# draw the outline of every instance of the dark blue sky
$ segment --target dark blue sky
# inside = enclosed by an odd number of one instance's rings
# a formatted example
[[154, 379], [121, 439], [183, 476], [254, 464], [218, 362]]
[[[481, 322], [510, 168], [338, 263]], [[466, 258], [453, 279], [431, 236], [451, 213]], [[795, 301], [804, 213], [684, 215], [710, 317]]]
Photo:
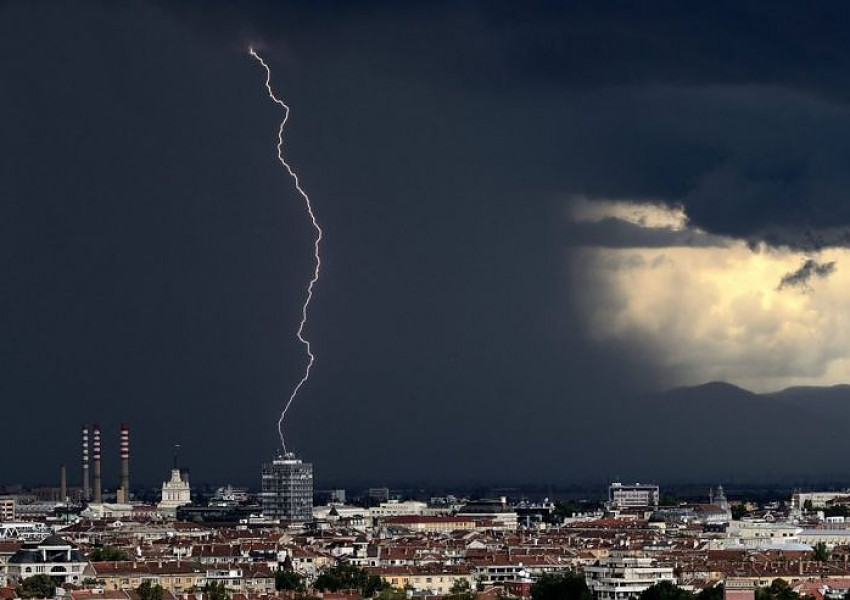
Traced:
[[[298, 452], [315, 462], [319, 481], [450, 481], [599, 479], [618, 471], [618, 455], [599, 441], [630, 426], [610, 408], [632, 403], [634, 394], [683, 382], [659, 367], [640, 342], [592, 343], [576, 306], [592, 291], [576, 287], [565, 201], [570, 197], [647, 199], [684, 206], [694, 226], [715, 235], [807, 249], [847, 242], [850, 143], [850, 44], [843, 32], [850, 6], [840, 3], [620, 3], [189, 2], [65, 3], [0, 0], [0, 380], [5, 426], [0, 454], [28, 458], [5, 462], [0, 480], [46, 481], [63, 461], [75, 467], [79, 425], [99, 421], [106, 432], [107, 477], [117, 471], [117, 423], [130, 422], [135, 480], [152, 482], [165, 475], [175, 441], [198, 480], [257, 483], [259, 464], [277, 449], [276, 417], [306, 359], [294, 336], [310, 264], [311, 229], [296, 194], [273, 154], [279, 111], [264, 94], [261, 70], [245, 53], [255, 43], [272, 67], [275, 88], [293, 108], [285, 148], [313, 199], [325, 233], [325, 267], [307, 328], [318, 358], [313, 377], [290, 412], [286, 436]], [[556, 465], [591, 448], [597, 456], [578, 465]], [[670, 464], [665, 472], [679, 475], [694, 465]], [[592, 243], [618, 243], [616, 230]]]

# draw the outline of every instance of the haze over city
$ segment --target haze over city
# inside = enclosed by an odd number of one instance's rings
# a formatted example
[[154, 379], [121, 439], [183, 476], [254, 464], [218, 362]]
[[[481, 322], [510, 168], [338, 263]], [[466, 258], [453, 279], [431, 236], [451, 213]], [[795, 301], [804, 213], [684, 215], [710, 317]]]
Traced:
[[55, 481], [59, 463], [77, 464], [80, 426], [99, 422], [109, 441], [111, 480], [118, 480], [118, 424], [132, 424], [134, 482], [157, 483], [168, 473], [175, 442], [197, 481], [257, 485], [260, 464], [280, 450], [276, 421], [307, 360], [295, 336], [312, 261], [313, 229], [274, 148], [282, 111], [265, 93], [262, 72], [247, 50], [256, 47], [270, 66], [274, 88], [291, 108], [284, 150], [309, 192], [323, 228], [323, 266], [306, 329], [317, 363], [284, 422], [287, 444], [314, 464], [317, 482], [458, 484], [607, 482], [615, 478], [678, 481], [840, 481], [849, 476], [845, 458], [833, 448], [850, 426], [850, 252], [850, 211], [847, 4], [716, 2], [700, 6], [677, 2], [643, 3], [385, 2], [55, 2], [0, 0], [0, 274], [2, 434], [3, 480], [31, 484]]

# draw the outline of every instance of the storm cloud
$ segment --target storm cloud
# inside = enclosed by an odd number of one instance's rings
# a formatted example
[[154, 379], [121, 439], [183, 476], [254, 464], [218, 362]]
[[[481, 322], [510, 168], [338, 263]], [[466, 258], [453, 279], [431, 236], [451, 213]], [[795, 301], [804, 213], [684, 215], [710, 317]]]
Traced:
[[[512, 102], [517, 113], [504, 118], [524, 124], [537, 154], [553, 139], [560, 139], [555, 154], [541, 157], [536, 174], [545, 185], [589, 196], [648, 198], [685, 207], [693, 225], [709, 233], [775, 245], [810, 250], [850, 244], [850, 176], [846, 175], [850, 148], [850, 88], [844, 75], [850, 70], [850, 43], [836, 25], [850, 18], [850, 5], [830, 1], [813, 10], [804, 3], [717, 2], [697, 10], [673, 1], [630, 7], [618, 2], [578, 3], [545, 3], [532, 9], [510, 2], [440, 3], [424, 8], [401, 3], [324, 3], [318, 9], [270, 2], [244, 3], [219, 1], [211, 11], [206, 3], [189, 3], [172, 10], [189, 25], [237, 44], [253, 39], [266, 40], [285, 60], [305, 65], [317, 56], [354, 63], [378, 76], [473, 95], [467, 102]], [[537, 112], [544, 124], [523, 112]]]
[[781, 279], [777, 289], [780, 290], [791, 287], [806, 289], [810, 289], [809, 283], [812, 278], [818, 278], [822, 279], [827, 277], [835, 271], [835, 261], [820, 263], [810, 258], [805, 260], [801, 266], [796, 270], [785, 275]]
[[[276, 417], [305, 360], [293, 337], [310, 268], [310, 227], [273, 150], [281, 112], [266, 98], [257, 66], [245, 53], [255, 43], [271, 65], [273, 86], [292, 108], [285, 149], [311, 195], [326, 235], [323, 278], [317, 287], [308, 332], [318, 357], [313, 377], [287, 418], [292, 447], [316, 462], [319, 481], [482, 480], [600, 479], [620, 464], [616, 451], [600, 446], [597, 459], [556, 475], [538, 457], [580, 455], [598, 445], [599, 428], [628, 439], [629, 422], [611, 418], [639, 392], [720, 377], [755, 385], [834, 382], [846, 372], [845, 340], [818, 337], [843, 326], [841, 268], [812, 294], [772, 296], [778, 280], [801, 264], [797, 250], [824, 249], [823, 259], [841, 264], [846, 255], [828, 248], [849, 245], [850, 43], [841, 27], [850, 15], [848, 4], [718, 2], [698, 8], [680, 3], [459, 3], [230, 1], [60, 4], [6, 0], [0, 3], [0, 112], [5, 120], [0, 145], [0, 249], [2, 253], [2, 389], [9, 419], [38, 425], [52, 445], [36, 450], [39, 469], [13, 471], [8, 477], [51, 478], [54, 463], [74, 455], [79, 422], [130, 420], [140, 452], [133, 473], [149, 483], [168, 473], [171, 442], [179, 442], [197, 480], [256, 482], [258, 463], [277, 449]], [[604, 212], [578, 221], [569, 211], [576, 196]], [[23, 427], [0, 440], [6, 454], [30, 442]], [[668, 469], [697, 472], [702, 465], [671, 462]]]

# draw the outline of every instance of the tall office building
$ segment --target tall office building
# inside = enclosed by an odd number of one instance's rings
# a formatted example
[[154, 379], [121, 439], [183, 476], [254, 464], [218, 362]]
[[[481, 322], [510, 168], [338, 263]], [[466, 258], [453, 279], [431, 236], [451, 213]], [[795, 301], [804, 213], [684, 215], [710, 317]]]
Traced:
[[276, 458], [270, 463], [263, 464], [262, 475], [261, 501], [264, 516], [294, 522], [304, 522], [312, 520], [313, 492], [313, 473], [312, 464], [297, 459], [293, 453], [287, 453]]

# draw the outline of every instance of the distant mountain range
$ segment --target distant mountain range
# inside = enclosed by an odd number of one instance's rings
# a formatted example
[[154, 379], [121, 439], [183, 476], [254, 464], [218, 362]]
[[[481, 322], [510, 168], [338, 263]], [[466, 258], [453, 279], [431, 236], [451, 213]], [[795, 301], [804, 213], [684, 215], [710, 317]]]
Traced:
[[727, 383], [713, 382], [698, 386], [680, 388], [661, 393], [641, 395], [628, 405], [619, 402], [608, 407], [610, 415], [605, 444], [619, 452], [624, 473], [656, 478], [675, 477], [681, 480], [692, 472], [694, 479], [714, 478], [721, 482], [745, 479], [764, 481], [821, 481], [825, 478], [850, 481], [850, 389], [850, 384], [827, 387], [796, 387], [773, 393], [757, 394]]

